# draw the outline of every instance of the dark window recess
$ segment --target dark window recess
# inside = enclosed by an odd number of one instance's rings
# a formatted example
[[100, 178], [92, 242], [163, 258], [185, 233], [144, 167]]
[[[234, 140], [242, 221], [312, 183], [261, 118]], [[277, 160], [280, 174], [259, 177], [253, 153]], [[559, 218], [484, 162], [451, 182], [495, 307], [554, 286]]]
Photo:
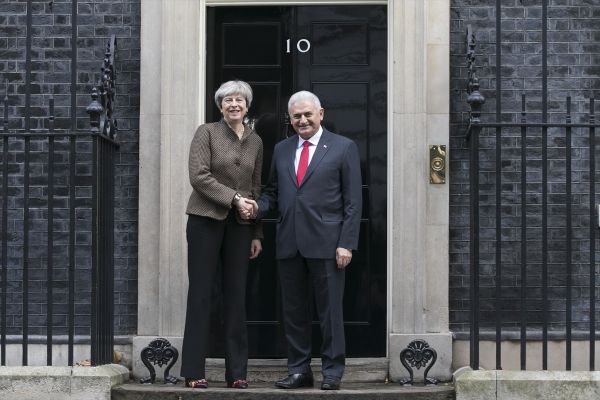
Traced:
[[280, 62], [280, 26], [276, 23], [269, 24], [251, 23], [230, 23], [223, 25], [224, 48], [223, 49], [223, 65], [232, 66], [277, 66]]

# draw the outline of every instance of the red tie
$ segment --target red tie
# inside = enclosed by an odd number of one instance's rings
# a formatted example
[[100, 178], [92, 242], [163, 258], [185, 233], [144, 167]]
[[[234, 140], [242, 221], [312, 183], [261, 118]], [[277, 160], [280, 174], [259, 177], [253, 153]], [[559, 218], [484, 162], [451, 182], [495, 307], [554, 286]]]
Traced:
[[305, 175], [308, 165], [309, 155], [309, 151], [310, 141], [304, 141], [303, 148], [301, 153], [297, 171], [297, 185], [300, 186]]

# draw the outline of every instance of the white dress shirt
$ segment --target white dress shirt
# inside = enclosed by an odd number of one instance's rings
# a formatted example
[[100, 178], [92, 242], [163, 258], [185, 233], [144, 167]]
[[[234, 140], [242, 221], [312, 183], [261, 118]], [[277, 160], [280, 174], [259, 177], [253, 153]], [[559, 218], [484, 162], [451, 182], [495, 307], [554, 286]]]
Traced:
[[[309, 155], [308, 164], [309, 166], [311, 161], [321, 136], [322, 136], [323, 128], [320, 126], [318, 131], [307, 141], [310, 142], [309, 151]], [[300, 157], [303, 147], [305, 140], [298, 136], [298, 142], [297, 146], [295, 159], [294, 164], [296, 173], [297, 173]]]

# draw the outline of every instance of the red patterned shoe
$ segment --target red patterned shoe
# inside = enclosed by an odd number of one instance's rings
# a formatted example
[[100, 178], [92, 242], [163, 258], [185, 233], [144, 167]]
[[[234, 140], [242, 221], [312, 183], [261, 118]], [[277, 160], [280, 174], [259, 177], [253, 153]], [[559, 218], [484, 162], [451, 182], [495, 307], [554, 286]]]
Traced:
[[244, 389], [248, 388], [249, 384], [248, 384], [247, 380], [243, 379], [239, 379], [232, 382], [228, 382], [228, 387], [231, 388], [240, 389]]
[[208, 388], [208, 383], [206, 379], [196, 379], [186, 378], [185, 383], [185, 387], [196, 388], [204, 389]]

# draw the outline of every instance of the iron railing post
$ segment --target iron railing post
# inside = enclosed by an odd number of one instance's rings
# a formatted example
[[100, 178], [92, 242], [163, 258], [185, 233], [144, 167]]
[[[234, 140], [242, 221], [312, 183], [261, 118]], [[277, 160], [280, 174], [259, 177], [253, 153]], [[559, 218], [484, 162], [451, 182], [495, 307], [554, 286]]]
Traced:
[[466, 136], [470, 142], [470, 256], [470, 318], [471, 322], [470, 331], [470, 364], [473, 369], [479, 369], [479, 176], [479, 138], [481, 130], [480, 121], [482, 107], [485, 102], [485, 97], [479, 92], [479, 82], [474, 70], [475, 58], [475, 37], [470, 25], [467, 29], [467, 55], [469, 79], [468, 86], [468, 96], [467, 101], [470, 107], [469, 130]]
[[114, 296], [113, 292], [114, 264], [114, 150], [117, 133], [117, 123], [114, 117], [114, 108], [116, 95], [115, 84], [114, 56], [116, 49], [116, 40], [114, 36], [108, 42], [102, 69], [101, 80], [92, 92], [92, 101], [87, 109], [90, 119], [93, 151], [93, 176], [94, 186], [92, 190], [92, 287], [91, 360], [93, 366], [112, 362], [113, 346], [113, 334]]

